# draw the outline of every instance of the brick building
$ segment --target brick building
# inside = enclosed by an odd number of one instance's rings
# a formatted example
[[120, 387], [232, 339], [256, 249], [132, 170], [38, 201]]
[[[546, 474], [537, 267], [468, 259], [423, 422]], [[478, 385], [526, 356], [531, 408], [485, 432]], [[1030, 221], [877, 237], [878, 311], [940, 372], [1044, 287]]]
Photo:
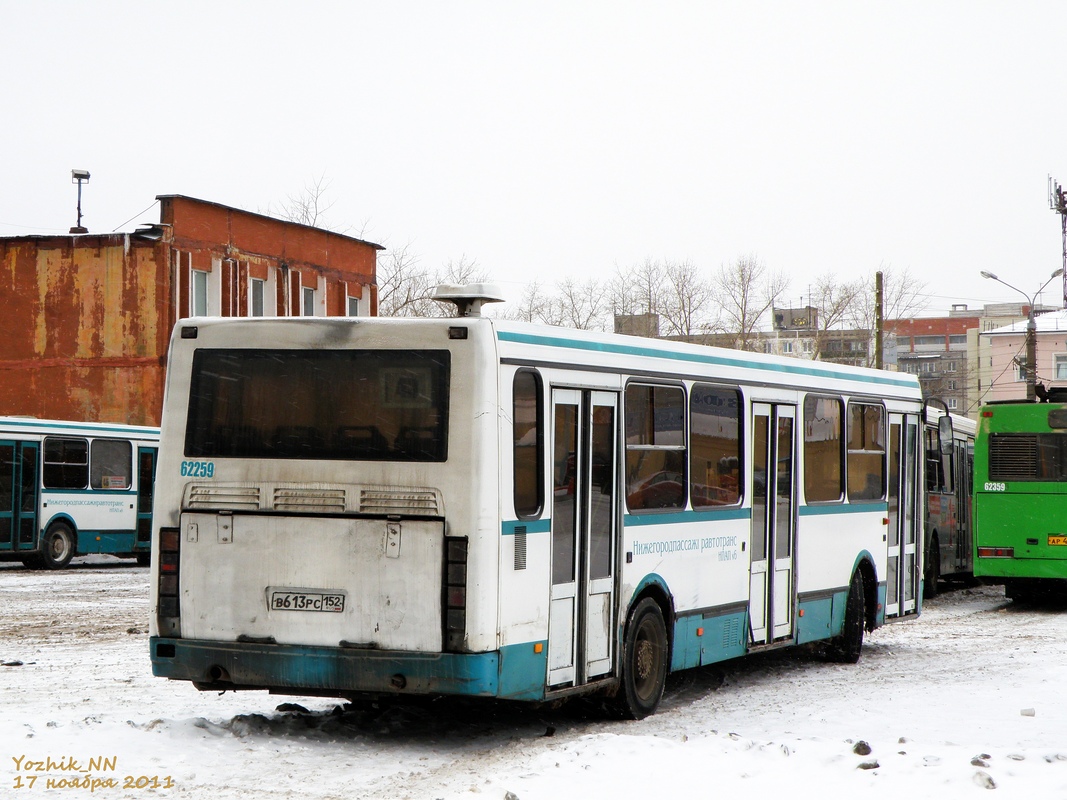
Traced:
[[968, 331], [979, 328], [980, 314], [962, 305], [953, 308], [949, 316], [899, 319], [886, 321], [884, 328], [895, 336], [897, 370], [918, 375], [924, 397], [944, 399], [950, 411], [966, 415], [970, 409], [969, 388], [973, 366], [968, 354]]
[[352, 237], [180, 195], [159, 196], [160, 222], [130, 233], [0, 237], [0, 414], [151, 425], [159, 425], [170, 331], [178, 319], [191, 316], [366, 316], [376, 314], [376, 255], [381, 246]]

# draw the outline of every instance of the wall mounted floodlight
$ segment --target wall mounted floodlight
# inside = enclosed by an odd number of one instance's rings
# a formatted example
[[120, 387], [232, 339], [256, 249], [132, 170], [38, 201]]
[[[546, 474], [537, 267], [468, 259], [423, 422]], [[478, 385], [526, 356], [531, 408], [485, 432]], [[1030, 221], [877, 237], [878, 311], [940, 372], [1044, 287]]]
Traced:
[[77, 183], [78, 187], [77, 216], [77, 225], [69, 230], [70, 234], [88, 233], [88, 229], [82, 226], [81, 196], [82, 184], [88, 182], [91, 174], [86, 170], [72, 169], [72, 183]]

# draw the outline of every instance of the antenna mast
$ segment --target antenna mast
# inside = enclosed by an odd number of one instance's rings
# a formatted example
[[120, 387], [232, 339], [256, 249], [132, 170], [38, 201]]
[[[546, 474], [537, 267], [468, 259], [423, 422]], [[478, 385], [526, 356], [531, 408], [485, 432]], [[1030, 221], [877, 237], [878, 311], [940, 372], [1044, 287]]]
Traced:
[[1062, 256], [1062, 267], [1064, 272], [1062, 298], [1062, 307], [1067, 309], [1067, 194], [1057, 181], [1049, 177], [1049, 207], [1061, 216]]

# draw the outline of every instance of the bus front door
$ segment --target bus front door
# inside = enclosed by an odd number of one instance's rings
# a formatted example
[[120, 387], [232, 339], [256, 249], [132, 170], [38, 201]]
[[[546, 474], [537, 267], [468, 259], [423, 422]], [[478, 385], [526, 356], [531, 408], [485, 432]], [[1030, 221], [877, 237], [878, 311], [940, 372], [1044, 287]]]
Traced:
[[39, 445], [35, 442], [8, 441], [0, 441], [0, 552], [34, 551], [37, 546], [38, 470]]
[[918, 557], [917, 493], [918, 427], [917, 419], [913, 415], [889, 414], [890, 454], [888, 509], [886, 592], [885, 614], [887, 618], [900, 616], [915, 611], [921, 572]]
[[618, 428], [617, 415], [618, 399], [615, 393], [586, 390], [556, 389], [552, 393], [552, 434], [553, 474], [551, 590], [548, 653], [548, 685], [555, 686], [581, 685], [611, 672], [615, 655], [612, 635], [615, 603], [614, 574], [616, 530], [618, 525], [616, 473]]
[[765, 644], [793, 635], [795, 532], [796, 494], [794, 476], [794, 440], [795, 406], [754, 403], [752, 445], [753, 485], [750, 572], [750, 626], [753, 645]]

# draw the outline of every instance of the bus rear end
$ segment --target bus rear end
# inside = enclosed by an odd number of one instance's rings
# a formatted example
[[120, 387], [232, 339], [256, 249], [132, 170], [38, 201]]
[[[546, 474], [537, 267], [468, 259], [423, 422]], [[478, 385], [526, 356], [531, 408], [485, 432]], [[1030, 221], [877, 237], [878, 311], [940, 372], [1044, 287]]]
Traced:
[[[200, 689], [259, 688], [293, 694], [340, 696], [382, 692], [496, 694], [495, 637], [471, 634], [473, 623], [492, 627], [492, 604], [467, 604], [468, 566], [484, 558], [471, 543], [471, 509], [484, 505], [477, 486], [493, 486], [490, 459], [474, 457], [478, 433], [494, 447], [495, 414], [484, 414], [474, 364], [480, 347], [477, 323], [450, 328], [446, 319], [401, 327], [377, 320], [183, 320], [172, 342], [158, 476], [151, 650], [154, 675], [193, 682]], [[449, 419], [467, 417], [462, 434], [449, 436]], [[483, 432], [470, 417], [486, 416]]]
[[1059, 404], [991, 404], [982, 409], [976, 441], [974, 503], [975, 576], [1005, 583], [1008, 596], [1022, 598], [1067, 579], [1067, 517], [1064, 506], [1067, 495], [1067, 406]]

